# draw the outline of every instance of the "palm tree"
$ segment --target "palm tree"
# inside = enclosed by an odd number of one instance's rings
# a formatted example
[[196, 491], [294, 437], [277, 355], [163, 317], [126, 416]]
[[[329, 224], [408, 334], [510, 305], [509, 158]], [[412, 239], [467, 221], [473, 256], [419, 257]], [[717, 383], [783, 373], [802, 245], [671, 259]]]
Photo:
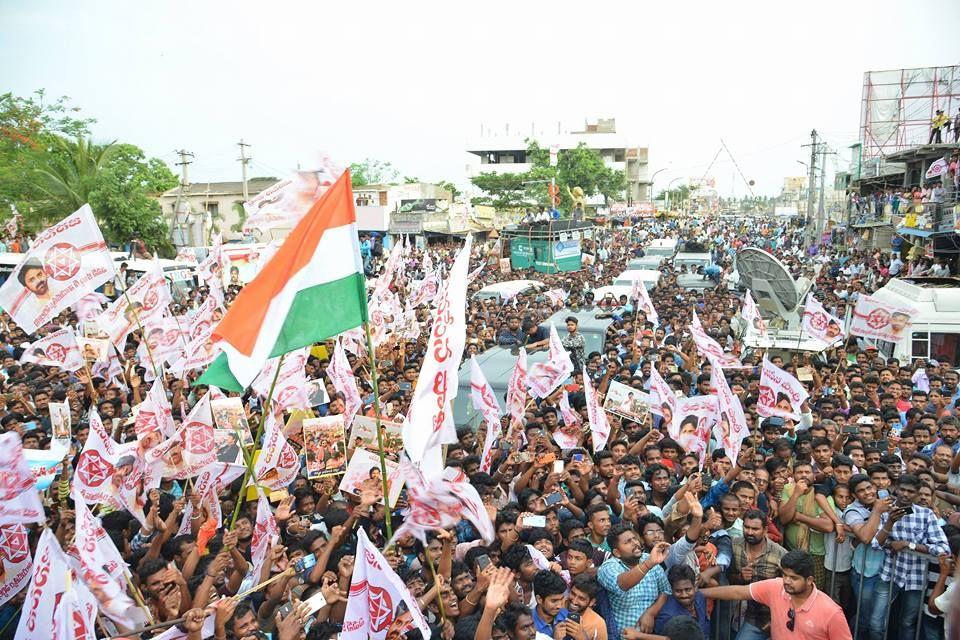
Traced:
[[54, 139], [53, 147], [50, 151], [50, 157], [45, 166], [37, 170], [37, 187], [50, 199], [39, 209], [44, 218], [62, 216], [78, 209], [89, 201], [90, 192], [95, 188], [97, 175], [110, 159], [115, 148], [115, 141], [102, 145], [95, 144], [91, 139], [78, 138], [74, 141], [59, 137]]

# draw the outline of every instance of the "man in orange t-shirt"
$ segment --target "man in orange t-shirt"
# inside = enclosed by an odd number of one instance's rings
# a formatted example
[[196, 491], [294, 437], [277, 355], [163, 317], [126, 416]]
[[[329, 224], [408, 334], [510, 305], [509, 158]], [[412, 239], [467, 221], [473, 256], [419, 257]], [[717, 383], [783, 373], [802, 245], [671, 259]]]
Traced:
[[753, 600], [770, 608], [771, 616], [770, 637], [774, 640], [851, 640], [852, 636], [841, 607], [815, 586], [813, 557], [806, 552], [794, 549], [781, 558], [782, 578], [759, 581], [748, 585], [705, 588], [700, 590], [705, 597], [721, 600]]

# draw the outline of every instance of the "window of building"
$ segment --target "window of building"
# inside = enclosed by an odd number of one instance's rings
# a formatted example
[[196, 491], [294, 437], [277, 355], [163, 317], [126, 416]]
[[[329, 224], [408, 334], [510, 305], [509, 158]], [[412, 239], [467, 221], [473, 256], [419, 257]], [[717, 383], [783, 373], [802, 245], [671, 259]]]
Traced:
[[614, 162], [625, 162], [625, 149], [614, 149]]
[[204, 211], [212, 216], [216, 216], [219, 215], [219, 202], [204, 202]]

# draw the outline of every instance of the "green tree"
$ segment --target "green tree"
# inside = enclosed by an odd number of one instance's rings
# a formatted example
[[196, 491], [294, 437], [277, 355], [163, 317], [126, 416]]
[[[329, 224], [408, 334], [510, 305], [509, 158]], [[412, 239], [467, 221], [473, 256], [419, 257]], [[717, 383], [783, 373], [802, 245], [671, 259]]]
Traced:
[[61, 97], [49, 102], [44, 91], [40, 90], [28, 97], [19, 97], [10, 93], [0, 94], [0, 218], [8, 218], [14, 205], [22, 213], [29, 213], [33, 204], [44, 196], [36, 181], [36, 172], [45, 165], [51, 151], [60, 137], [72, 139], [87, 135], [93, 119], [78, 117], [79, 109], [71, 105], [68, 98]]
[[399, 177], [399, 173], [390, 162], [386, 162], [368, 158], [359, 163], [352, 163], [350, 166], [351, 178], [353, 186], [360, 186], [376, 184], [392, 184], [396, 182]]
[[453, 182], [449, 181], [443, 181], [438, 183], [438, 186], [445, 190], [450, 192], [453, 200], [456, 200], [462, 193], [456, 186]]
[[569, 191], [576, 187], [582, 188], [586, 197], [601, 195], [608, 201], [622, 199], [626, 183], [625, 172], [607, 167], [599, 154], [582, 143], [575, 148], [563, 151], [559, 154], [557, 167], [550, 166], [549, 150], [541, 147], [537, 141], [527, 139], [527, 162], [532, 166], [528, 171], [520, 174], [499, 174], [484, 172], [470, 179], [472, 184], [485, 192], [484, 196], [473, 198], [473, 204], [490, 204], [498, 208], [514, 208], [538, 205], [548, 206], [547, 186], [552, 180], [560, 187], [561, 209], [569, 212], [572, 206]]
[[175, 186], [179, 181], [165, 164], [155, 159], [147, 159], [142, 150], [132, 144], [116, 145], [98, 174], [89, 201], [107, 241], [119, 244], [129, 241], [133, 236], [139, 236], [152, 249], [164, 256], [172, 256], [173, 249], [170, 239], [170, 230], [155, 196]]
[[233, 203], [232, 207], [237, 216], [238, 221], [230, 227], [231, 232], [239, 233], [243, 231], [243, 227], [246, 221], [247, 217], [246, 209], [243, 206], [241, 200]]

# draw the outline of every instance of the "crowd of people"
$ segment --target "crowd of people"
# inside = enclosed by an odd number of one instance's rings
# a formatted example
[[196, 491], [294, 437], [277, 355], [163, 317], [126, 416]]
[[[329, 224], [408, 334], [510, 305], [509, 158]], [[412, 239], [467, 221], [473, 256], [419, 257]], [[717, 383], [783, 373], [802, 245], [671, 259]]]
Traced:
[[[377, 546], [420, 607], [433, 636], [447, 640], [607, 640], [814, 638], [944, 638], [951, 626], [954, 562], [960, 550], [960, 422], [955, 414], [960, 378], [948, 356], [903, 363], [880, 355], [874, 342], [851, 338], [821, 352], [766, 353], [772, 362], [796, 377], [803, 368], [809, 397], [798, 421], [757, 415], [762, 351], [744, 345], [743, 296], [733, 279], [735, 253], [750, 245], [774, 252], [794, 276], [814, 280], [813, 292], [829, 312], [843, 319], [847, 307], [917, 262], [895, 252], [832, 247], [809, 251], [802, 228], [756, 221], [707, 219], [639, 220], [632, 226], [603, 229], [583, 249], [599, 258], [579, 271], [534, 276], [561, 296], [531, 293], [491, 301], [472, 297], [484, 285], [535, 274], [499, 271], [500, 244], [477, 243], [470, 269], [489, 263], [468, 288], [465, 357], [495, 348], [546, 349], [550, 336], [541, 323], [559, 310], [595, 312], [610, 319], [602, 350], [589, 351], [573, 317], [562, 334], [575, 369], [566, 382], [544, 398], [527, 397], [522, 422], [504, 414], [489, 470], [480, 471], [487, 426], [457, 424], [458, 443], [446, 447], [444, 464], [467, 477], [482, 499], [496, 535], [490, 542], [467, 520], [418, 540], [405, 534], [388, 546], [387, 509], [376, 481], [356, 493], [341, 491], [338, 475], [309, 479], [295, 429], [286, 432], [304, 470], [271, 505], [280, 534], [258, 576], [249, 578], [258, 502], [236, 479], [217, 492], [223, 524], [210, 532], [211, 511], [189, 480], [165, 479], [145, 497], [143, 523], [122, 509], [95, 510], [131, 572], [130, 595], [140, 595], [154, 622], [180, 620], [165, 636], [241, 640], [256, 638], [327, 640], [338, 638], [349, 598], [360, 530]], [[135, 329], [121, 353], [122, 371], [110, 376], [19, 362], [27, 343], [62, 326], [78, 326], [76, 313], [68, 311], [31, 337], [3, 313], [0, 428], [19, 434], [25, 449], [49, 449], [53, 438], [49, 402], [68, 402], [72, 419], [72, 445], [52, 486], [44, 492], [48, 526], [64, 549], [72, 546], [77, 515], [70, 485], [90, 430], [90, 414], [119, 419], [118, 442], [138, 439], [131, 422], [151, 369]], [[689, 331], [695, 311], [707, 334], [746, 366], [722, 371], [745, 413], [751, 431], [735, 456], [710, 441], [704, 461], [669, 436], [664, 418], [651, 412], [637, 422], [611, 413], [608, 444], [595, 448], [590, 429], [581, 430], [575, 447], [560, 448], [554, 435], [564, 420], [565, 397], [584, 425], [590, 422], [584, 378], [602, 397], [615, 382], [649, 393], [654, 368], [678, 396], [713, 395], [716, 371], [698, 351]], [[347, 357], [363, 397], [359, 413], [403, 424], [427, 349], [431, 312], [428, 304], [416, 308], [417, 331], [382, 335], [372, 355], [356, 344]], [[650, 292], [658, 323], [628, 297], [598, 299], [594, 293], [653, 240], [669, 236], [712, 252], [719, 273], [707, 289], [684, 290], [668, 260], [660, 283]], [[318, 417], [344, 413], [346, 404], [327, 373], [335, 342], [315, 345], [305, 363], [306, 378], [321, 381], [327, 394], [312, 410]], [[211, 391], [191, 371], [181, 377], [160, 373], [176, 425]], [[425, 259], [449, 272], [460, 241], [410, 247], [403, 259], [408, 282], [425, 278]], [[8, 637], [31, 608], [23, 589], [0, 606], [0, 636]], [[376, 637], [421, 638], [408, 613], [390, 610]], [[267, 400], [251, 389], [239, 394], [253, 439]], [[381, 276], [390, 254], [367, 245], [362, 259], [371, 273]], [[176, 305], [185, 315], [201, 305], [210, 292], [202, 285]], [[405, 499], [388, 508], [393, 531], [404, 521]], [[101, 617], [97, 637], [131, 634]], [[301, 604], [319, 592], [323, 605], [313, 611]], [[247, 586], [276, 577], [267, 587], [245, 595]], [[30, 547], [36, 546], [42, 528], [29, 527]], [[241, 288], [230, 286], [223, 301], [227, 308]], [[411, 290], [395, 282], [393, 291], [404, 300]]]

